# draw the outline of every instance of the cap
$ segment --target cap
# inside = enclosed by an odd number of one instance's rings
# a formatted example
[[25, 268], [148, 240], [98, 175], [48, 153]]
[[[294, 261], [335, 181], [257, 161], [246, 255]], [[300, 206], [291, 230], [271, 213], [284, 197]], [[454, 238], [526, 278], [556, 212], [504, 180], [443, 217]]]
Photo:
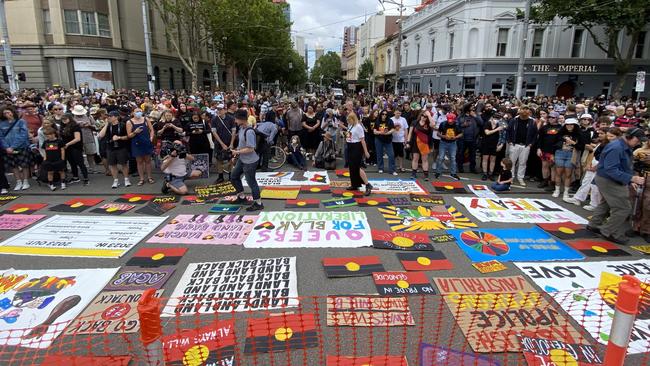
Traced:
[[592, 119], [593, 121], [593, 116], [591, 114], [585, 113], [580, 116], [580, 119]]
[[558, 112], [554, 111], [553, 111], [549, 113], [549, 117], [554, 118], [559, 118], [560, 114]]
[[569, 118], [565, 120], [565, 125], [574, 124], [574, 125], [578, 125], [579, 123], [577, 119], [573, 118]]
[[108, 116], [120, 117], [120, 113], [116, 110], [112, 110], [112, 111], [108, 113]]
[[636, 137], [641, 141], [639, 142], [646, 142], [648, 139], [643, 129], [639, 128], [633, 128], [629, 130], [628, 130], [626, 134], [629, 138]]
[[225, 107], [226, 106], [222, 103], [221, 103], [217, 105], [217, 109], [224, 109]]
[[237, 109], [234, 114], [234, 118], [240, 120], [247, 120], [248, 118], [248, 113], [246, 110], [242, 109]]

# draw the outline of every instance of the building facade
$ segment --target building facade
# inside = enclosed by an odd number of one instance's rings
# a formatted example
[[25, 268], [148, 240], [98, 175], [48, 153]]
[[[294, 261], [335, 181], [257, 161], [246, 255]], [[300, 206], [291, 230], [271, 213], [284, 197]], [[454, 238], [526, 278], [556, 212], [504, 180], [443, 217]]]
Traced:
[[373, 55], [374, 53], [374, 90], [381, 92], [394, 90], [394, 81], [396, 74], [396, 68], [397, 64], [396, 59], [397, 33], [394, 33], [381, 41], [374, 46]]
[[[401, 78], [404, 90], [412, 92], [439, 92], [462, 93], [513, 94], [514, 90], [507, 90], [507, 78], [516, 75], [520, 49], [520, 41], [523, 24], [516, 16], [517, 9], [523, 9], [526, 2], [514, 0], [472, 0], [466, 1], [438, 0], [430, 2], [408, 17], [403, 24], [403, 38], [401, 56]], [[530, 24], [527, 37], [525, 65], [525, 94], [531, 95], [589, 96], [603, 94], [610, 95], [618, 81], [613, 62], [596, 45], [586, 30], [578, 27], [570, 27], [564, 21], [557, 19], [549, 24], [543, 25]], [[635, 76], [637, 71], [650, 71], [650, 36], [646, 31], [634, 47], [633, 69], [626, 77], [622, 95], [634, 95]], [[629, 37], [621, 35], [618, 41], [624, 50], [630, 43]]]
[[344, 29], [343, 41], [342, 50], [342, 54], [346, 55], [345, 54], [348, 49], [352, 47], [355, 47], [357, 38], [356, 36], [358, 31], [358, 27], [354, 26], [346, 26]]
[[[133, 0], [18, 0], [6, 2], [6, 8], [9, 37], [11, 41], [15, 73], [25, 72], [27, 81], [19, 83], [21, 88], [48, 88], [56, 85], [66, 88], [74, 88], [86, 83], [93, 89], [101, 88], [108, 90], [119, 88], [147, 89], [147, 78], [141, 1]], [[157, 89], [189, 89], [191, 85], [191, 75], [184, 67], [165, 35], [163, 22], [155, 10], [149, 7], [153, 72]], [[215, 76], [224, 86], [233, 82], [224, 66], [220, 67], [217, 75], [213, 73], [214, 54], [206, 47], [200, 53], [198, 80], [199, 87], [210, 88], [216, 84]], [[2, 87], [9, 88], [5, 82]]]
[[398, 16], [387, 16], [382, 13], [378, 13], [371, 16], [362, 24], [358, 28], [356, 43], [356, 62], [355, 69], [359, 70], [361, 65], [369, 58], [374, 65], [375, 59], [373, 52], [375, 45], [384, 39], [389, 35], [395, 32], [397, 28], [397, 22]]

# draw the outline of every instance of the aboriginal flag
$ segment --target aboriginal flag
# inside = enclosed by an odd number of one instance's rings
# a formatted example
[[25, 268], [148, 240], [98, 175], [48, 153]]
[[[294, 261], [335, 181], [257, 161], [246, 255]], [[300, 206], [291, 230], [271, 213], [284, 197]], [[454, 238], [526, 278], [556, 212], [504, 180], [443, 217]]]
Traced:
[[247, 332], [244, 354], [266, 353], [280, 351], [291, 351], [296, 349], [300, 349], [318, 347], [319, 343], [319, 336], [317, 332], [315, 313], [291, 314], [284, 313], [265, 318], [257, 319], [248, 319]]
[[62, 204], [54, 206], [49, 209], [50, 211], [59, 212], [76, 212], [76, 213], [85, 211], [85, 210], [102, 202], [104, 199], [96, 198], [74, 198]]
[[345, 198], [341, 197], [343, 198], [337, 198], [329, 200], [322, 201], [323, 205], [324, 208], [329, 209], [333, 209], [353, 206], [357, 206], [357, 203], [354, 198]]
[[157, 267], [171, 265], [176, 265], [187, 251], [187, 248], [144, 248], [137, 251], [133, 257], [126, 263], [126, 266], [149, 267]]
[[133, 194], [125, 194], [121, 196], [114, 202], [122, 203], [139, 204], [144, 204], [148, 202], [154, 198], [155, 196], [151, 195]]
[[355, 198], [361, 198], [364, 196], [364, 192], [356, 190], [355, 191], [351, 191], [340, 189], [336, 189], [338, 190], [332, 190], [331, 192], [333, 197]]
[[565, 240], [569, 240], [587, 238], [595, 238], [599, 236], [592, 232], [585, 229], [584, 226], [576, 224], [572, 222], [563, 222], [561, 223], [550, 223], [538, 224], [538, 226], [550, 234], [560, 239]]
[[361, 366], [365, 365], [378, 366], [409, 366], [405, 356], [390, 356], [386, 355], [380, 356], [361, 357], [347, 356], [328, 356], [326, 358], [326, 366]]
[[320, 204], [320, 200], [316, 199], [289, 199], [285, 201], [285, 208], [289, 209], [290, 208], [318, 208]]
[[422, 233], [402, 232], [396, 232], [372, 229], [371, 232], [373, 243], [373, 247], [379, 249], [407, 250], [416, 251], [431, 251], [435, 249], [429, 242], [427, 235]]
[[446, 270], [454, 269], [451, 261], [448, 260], [442, 252], [438, 251], [433, 252], [407, 253], [397, 253], [397, 256], [406, 271], [423, 271]]
[[356, 198], [356, 201], [359, 206], [364, 207], [385, 207], [390, 205], [390, 203], [387, 198], [379, 197], [375, 197], [371, 198]]
[[456, 193], [468, 193], [466, 189], [464, 187], [462, 182], [454, 181], [456, 182], [433, 182], [432, 184], [435, 190], [439, 192]]
[[590, 240], [587, 239], [583, 240], [579, 240], [569, 241], [568, 243], [572, 248], [577, 250], [588, 257], [598, 257], [621, 256], [629, 256], [630, 254], [619, 248], [614, 244], [606, 241], [598, 240]]
[[164, 356], [166, 365], [236, 365], [240, 363], [235, 362], [235, 346], [236, 340], [234, 331], [235, 325], [235, 319], [228, 320], [220, 320], [205, 327], [194, 329], [185, 329], [170, 335], [165, 336], [161, 338]]
[[323, 258], [322, 262], [326, 273], [327, 277], [331, 278], [336, 277], [345, 277], [368, 276], [375, 272], [383, 272], [385, 270], [378, 256], [368, 256], [364, 257], [334, 258]]
[[89, 212], [95, 213], [106, 214], [116, 215], [120, 215], [136, 207], [135, 205], [119, 203], [108, 203], [93, 209]]
[[15, 204], [8, 208], [1, 213], [8, 214], [32, 214], [35, 212], [48, 206], [47, 204], [43, 203], [39, 203], [35, 204]]
[[390, 296], [414, 295], [427, 294], [435, 294], [435, 291], [429, 282], [424, 272], [375, 272], [373, 275], [373, 279], [379, 295]]
[[9, 202], [18, 198], [20, 197], [18, 196], [10, 196], [4, 195], [6, 196], [0, 196], [0, 205], [3, 205]]
[[325, 193], [323, 194], [327, 194], [331, 193], [330, 186], [326, 186], [320, 185], [322, 186], [301, 186], [300, 189], [300, 194], [320, 194]]
[[342, 178], [349, 178], [350, 176], [349, 170], [347, 169], [339, 169], [334, 171], [337, 177]]
[[214, 203], [218, 202], [218, 198], [209, 198], [207, 199], [201, 198], [197, 196], [187, 196], [183, 197], [182, 205], [200, 205], [208, 203]]

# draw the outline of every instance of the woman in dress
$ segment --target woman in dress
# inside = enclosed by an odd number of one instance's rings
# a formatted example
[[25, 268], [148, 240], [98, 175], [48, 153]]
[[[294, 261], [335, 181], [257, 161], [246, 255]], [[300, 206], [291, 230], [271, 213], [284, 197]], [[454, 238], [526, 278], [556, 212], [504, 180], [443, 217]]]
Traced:
[[358, 190], [365, 183], [365, 195], [367, 196], [371, 194], [372, 186], [368, 181], [366, 174], [361, 168], [365, 156], [366, 160], [370, 155], [366, 146], [364, 129], [359, 122], [358, 118], [355, 113], [350, 113], [347, 117], [348, 126], [346, 136], [347, 147], [349, 163], [349, 169], [351, 185], [347, 190]]
[[482, 180], [485, 181], [489, 178], [490, 180], [494, 180], [494, 173], [497, 151], [497, 146], [499, 143], [499, 133], [504, 130], [504, 127], [499, 124], [499, 120], [501, 115], [497, 113], [491, 117], [484, 127], [484, 135], [481, 146], [482, 162], [482, 167], [483, 173]]
[[156, 183], [152, 177], [152, 169], [151, 158], [154, 148], [153, 144], [154, 132], [153, 126], [149, 120], [144, 118], [143, 112], [139, 107], [133, 110], [132, 118], [126, 123], [127, 132], [128, 136], [131, 140], [131, 155], [135, 157], [139, 176], [138, 186], [142, 186], [145, 182], [145, 176], [150, 184]]
[[307, 111], [302, 118], [303, 135], [301, 138], [301, 142], [303, 146], [306, 150], [309, 155], [315, 153], [320, 141], [320, 128], [321, 122], [317, 118], [313, 106], [309, 105], [308, 104]]
[[433, 143], [432, 133], [435, 123], [426, 113], [420, 112], [416, 120], [413, 122], [408, 131], [406, 146], [412, 152], [412, 178], [417, 180], [417, 173], [419, 160], [421, 159], [422, 163], [423, 174], [426, 182], [429, 180], [429, 167], [428, 158]]

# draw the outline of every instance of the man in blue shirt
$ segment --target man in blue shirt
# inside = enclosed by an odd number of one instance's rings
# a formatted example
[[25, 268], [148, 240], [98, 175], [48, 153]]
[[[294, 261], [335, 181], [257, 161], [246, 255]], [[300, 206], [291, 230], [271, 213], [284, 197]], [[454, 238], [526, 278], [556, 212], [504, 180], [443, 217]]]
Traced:
[[232, 172], [230, 178], [233, 185], [237, 191], [238, 199], [234, 202], [238, 204], [247, 202], [245, 197], [243, 185], [241, 179], [243, 174], [244, 176], [249, 187], [250, 187], [254, 202], [250, 207], [246, 208], [246, 211], [256, 211], [264, 209], [261, 201], [260, 190], [255, 176], [259, 158], [255, 150], [257, 141], [256, 133], [252, 127], [248, 124], [248, 112], [244, 109], [238, 109], [234, 114], [235, 121], [239, 128], [238, 139], [238, 148], [232, 150], [233, 156], [239, 158]]
[[640, 143], [648, 140], [641, 128], [632, 128], [624, 136], [610, 143], [603, 149], [598, 163], [595, 181], [603, 198], [602, 202], [596, 209], [587, 227], [588, 230], [601, 234], [607, 240], [620, 244], [626, 244], [630, 241], [625, 234], [631, 231], [630, 217], [632, 212], [628, 185], [636, 189], [644, 184], [644, 177], [634, 176], [633, 166], [632, 149]]

